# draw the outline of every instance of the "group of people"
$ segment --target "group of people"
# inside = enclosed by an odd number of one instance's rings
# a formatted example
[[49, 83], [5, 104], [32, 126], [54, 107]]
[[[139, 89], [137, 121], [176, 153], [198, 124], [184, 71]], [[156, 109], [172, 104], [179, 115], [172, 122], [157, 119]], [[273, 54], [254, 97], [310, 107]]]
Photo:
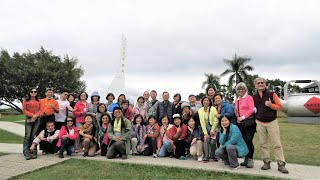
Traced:
[[[236, 84], [236, 101], [231, 103], [225, 100], [222, 94], [218, 93], [214, 87], [207, 87], [206, 96], [201, 99], [201, 104], [197, 102], [196, 96], [191, 94], [188, 98], [189, 102], [182, 102], [180, 93], [173, 95], [173, 102], [169, 101], [170, 96], [168, 92], [162, 92], [162, 101], [157, 100], [157, 93], [154, 89], [150, 92], [144, 92], [142, 96], [138, 97], [136, 105], [132, 108], [124, 93], [120, 94], [116, 102], [113, 94], [109, 93], [106, 97], [107, 103], [100, 103], [100, 94], [94, 90], [88, 102], [89, 95], [85, 92], [80, 92], [77, 98], [68, 91], [61, 92], [59, 100], [53, 99], [53, 88], [46, 89], [46, 98], [39, 100], [36, 87], [32, 89], [23, 103], [23, 112], [26, 116], [25, 127], [25, 134], [23, 146], [23, 154], [27, 160], [37, 158], [38, 145], [43, 154], [52, 153], [57, 153], [60, 158], [64, 158], [64, 150], [68, 156], [83, 151], [83, 157], [98, 155], [105, 156], [109, 159], [120, 157], [127, 160], [129, 153], [133, 156], [138, 155], [152, 156], [154, 158], [166, 156], [184, 160], [191, 157], [201, 162], [217, 161], [221, 160], [232, 169], [238, 169], [241, 165], [250, 168], [254, 167], [253, 155], [254, 151], [253, 139], [256, 132], [258, 133], [262, 159], [264, 164], [260, 169], [265, 170], [270, 169], [271, 158], [270, 157], [268, 141], [271, 141], [278, 166], [278, 170], [284, 173], [288, 173], [281, 144], [279, 128], [277, 118], [277, 110], [281, 110], [282, 106], [276, 93], [271, 92], [266, 89], [266, 79], [258, 77], [254, 82], [257, 92], [253, 96], [249, 95], [245, 83]], [[239, 164], [238, 157], [244, 157], [244, 162]]]

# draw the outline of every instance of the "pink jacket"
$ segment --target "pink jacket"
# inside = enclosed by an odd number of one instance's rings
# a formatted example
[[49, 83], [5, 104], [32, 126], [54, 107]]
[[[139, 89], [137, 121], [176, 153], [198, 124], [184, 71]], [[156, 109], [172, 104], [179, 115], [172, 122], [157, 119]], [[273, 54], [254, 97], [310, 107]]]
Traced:
[[139, 111], [138, 104], [132, 109], [133, 113], [133, 117], [135, 117], [135, 115], [140, 114], [141, 114], [144, 119], [145, 120], [146, 120], [145, 117], [145, 110], [143, 106], [141, 111]]
[[[255, 109], [254, 102], [252, 96], [248, 95], [246, 95], [242, 97], [237, 98], [235, 102], [235, 108], [234, 108], [236, 116], [239, 117], [243, 117], [244, 115], [244, 119], [247, 119], [253, 117], [254, 107]], [[240, 115], [238, 110], [239, 109], [240, 106]]]
[[73, 135], [69, 135], [67, 129], [66, 131], [66, 127], [64, 126], [62, 126], [59, 133], [59, 139], [57, 145], [59, 147], [61, 146], [61, 142], [63, 134], [64, 135], [68, 135], [68, 138], [71, 140], [76, 140], [78, 136], [78, 132], [76, 127], [74, 126], [72, 127], [74, 131], [74, 134]]

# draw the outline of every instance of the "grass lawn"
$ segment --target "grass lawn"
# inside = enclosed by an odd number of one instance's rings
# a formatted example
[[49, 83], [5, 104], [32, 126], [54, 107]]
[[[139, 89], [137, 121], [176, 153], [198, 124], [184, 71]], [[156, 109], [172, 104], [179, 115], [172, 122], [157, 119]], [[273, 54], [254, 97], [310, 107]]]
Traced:
[[23, 142], [23, 137], [17, 135], [6, 131], [0, 129], [0, 143], [7, 143], [18, 144], [22, 144]]
[[0, 119], [0, 121], [7, 121], [12, 122], [19, 121], [25, 119], [25, 117], [22, 113], [21, 115], [2, 115]]
[[275, 179], [268, 177], [262, 177], [221, 172], [208, 171], [198, 170], [192, 170], [188, 169], [167, 167], [129, 164], [118, 163], [107, 161], [81, 160], [79, 159], [71, 159], [58, 164], [53, 166], [14, 178], [15, 179], [46, 179], [49, 177], [53, 177], [56, 179], [169, 179], [236, 179]]
[[[279, 122], [282, 145], [284, 150], [285, 159], [289, 163], [312, 165], [320, 166], [320, 155], [319, 151], [320, 147], [320, 135], [319, 131], [320, 129], [320, 125], [298, 124], [288, 123], [286, 118], [278, 118]], [[258, 141], [258, 136], [259, 135], [255, 134], [254, 142], [255, 146], [255, 152], [254, 159], [261, 159], [260, 153], [260, 149]], [[270, 154], [273, 155], [273, 153]]]

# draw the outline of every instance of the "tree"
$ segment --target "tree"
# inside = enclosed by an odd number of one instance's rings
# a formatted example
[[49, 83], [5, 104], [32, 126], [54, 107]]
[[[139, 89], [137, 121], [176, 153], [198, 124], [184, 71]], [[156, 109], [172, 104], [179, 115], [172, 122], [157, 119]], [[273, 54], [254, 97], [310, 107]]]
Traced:
[[249, 95], [253, 95], [256, 90], [255, 88], [254, 81], [257, 77], [260, 77], [256, 74], [254, 75], [248, 75], [246, 81], [244, 82], [246, 85], [248, 89], [248, 93]]
[[253, 69], [253, 67], [249, 65], [247, 65], [251, 60], [251, 58], [246, 56], [237, 56], [237, 54], [236, 53], [232, 60], [224, 59], [224, 62], [228, 65], [228, 69], [227, 69], [219, 76], [224, 76], [228, 74], [231, 74], [228, 80], [228, 83], [229, 87], [233, 87], [235, 82], [236, 83], [243, 82], [247, 79], [248, 75], [247, 71], [252, 71]]
[[207, 80], [203, 81], [202, 85], [202, 89], [205, 89], [210, 86], [215, 87], [215, 89], [219, 89], [220, 87], [220, 77], [212, 74], [213, 73], [205, 73], [205, 77], [206, 79]]
[[0, 50], [0, 61], [1, 69], [0, 76], [1, 78], [0, 82], [2, 86], [0, 88], [0, 104], [11, 107], [21, 112], [21, 109], [13, 103], [15, 101], [22, 102], [23, 100], [29, 92], [30, 88], [34, 87], [38, 87], [38, 93], [41, 97], [45, 97], [45, 89], [49, 87], [53, 88], [55, 92], [60, 92], [66, 89], [75, 92], [85, 89], [85, 82], [80, 80], [80, 79], [84, 72], [81, 66], [77, 67], [78, 58], [69, 58], [68, 54], [62, 58], [55, 55], [41, 47], [39, 51], [35, 53], [28, 52], [22, 54], [15, 52], [12, 56], [5, 50]]

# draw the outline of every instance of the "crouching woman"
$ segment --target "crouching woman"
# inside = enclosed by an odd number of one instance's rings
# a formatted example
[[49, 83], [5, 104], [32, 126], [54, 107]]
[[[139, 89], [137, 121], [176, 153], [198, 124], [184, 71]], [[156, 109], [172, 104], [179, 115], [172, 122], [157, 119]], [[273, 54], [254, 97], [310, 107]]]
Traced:
[[84, 152], [83, 156], [85, 157], [87, 156], [92, 157], [95, 155], [97, 148], [97, 137], [98, 135], [97, 130], [93, 123], [93, 118], [91, 114], [87, 114], [85, 117], [85, 124], [80, 127], [79, 136], [80, 134], [81, 138], [82, 145], [84, 148]]
[[78, 134], [77, 129], [74, 124], [75, 122], [75, 121], [72, 117], [68, 117], [67, 120], [67, 125], [61, 127], [61, 129], [59, 133], [59, 139], [57, 145], [60, 149], [59, 152], [59, 158], [64, 158], [64, 154], [63, 156], [64, 151], [67, 151], [67, 155], [71, 155], [75, 150], [74, 144], [76, 139], [78, 138]]
[[237, 169], [240, 167], [237, 158], [246, 156], [248, 153], [248, 148], [242, 136], [240, 131], [236, 125], [232, 124], [231, 123], [229, 119], [225, 116], [224, 116], [220, 118], [219, 122], [220, 128], [221, 126], [219, 138], [220, 146], [215, 152], [216, 155], [224, 161], [225, 165], [229, 165], [232, 169]]

